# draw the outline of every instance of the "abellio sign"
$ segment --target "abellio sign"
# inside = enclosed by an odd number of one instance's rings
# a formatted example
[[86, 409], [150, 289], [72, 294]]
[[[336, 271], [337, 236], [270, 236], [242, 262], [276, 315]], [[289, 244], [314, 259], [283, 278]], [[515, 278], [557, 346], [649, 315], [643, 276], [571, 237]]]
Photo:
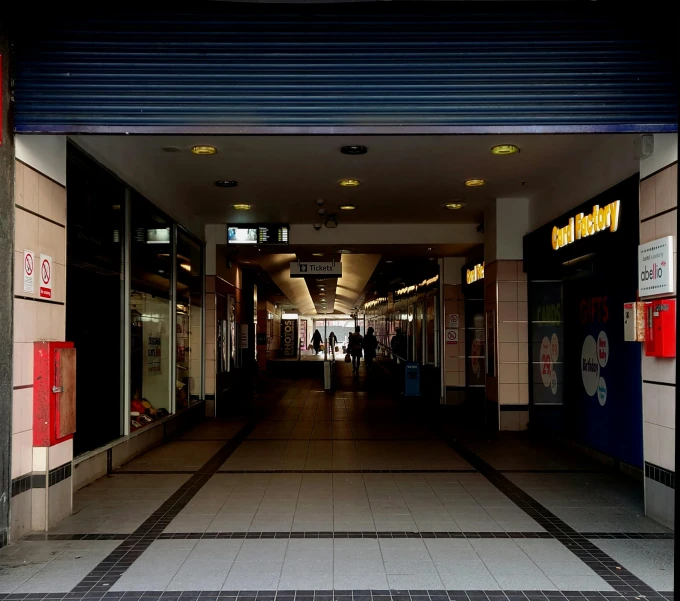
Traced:
[[674, 293], [673, 260], [673, 236], [668, 236], [639, 246], [638, 255], [638, 284], [640, 297]]

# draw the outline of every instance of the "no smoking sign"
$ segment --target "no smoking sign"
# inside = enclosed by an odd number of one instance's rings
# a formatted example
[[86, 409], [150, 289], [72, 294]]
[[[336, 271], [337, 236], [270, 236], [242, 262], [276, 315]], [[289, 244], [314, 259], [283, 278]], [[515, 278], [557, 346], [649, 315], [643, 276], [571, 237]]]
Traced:
[[43, 298], [51, 299], [52, 293], [52, 258], [51, 256], [40, 254], [39, 272], [40, 284], [39, 289], [40, 297]]

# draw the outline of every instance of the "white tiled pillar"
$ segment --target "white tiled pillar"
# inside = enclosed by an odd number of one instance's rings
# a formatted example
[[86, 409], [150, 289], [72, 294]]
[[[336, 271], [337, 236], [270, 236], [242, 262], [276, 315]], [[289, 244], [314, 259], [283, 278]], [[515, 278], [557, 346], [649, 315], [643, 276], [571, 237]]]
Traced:
[[529, 397], [528, 372], [529, 365], [528, 339], [527, 279], [523, 269], [523, 236], [528, 232], [529, 206], [527, 199], [498, 198], [490, 205], [485, 215], [485, 254], [484, 305], [488, 320], [495, 315], [495, 346], [492, 350], [495, 357], [495, 375], [486, 375], [486, 397], [490, 413], [497, 410], [499, 430], [524, 430], [528, 429], [529, 413], [528, 409]]
[[[446, 257], [440, 260], [440, 281], [442, 288], [441, 300], [442, 342], [442, 379], [443, 387], [442, 402], [448, 405], [458, 405], [464, 403], [466, 397], [465, 392], [466, 380], [465, 367], [466, 363], [465, 354], [465, 338], [466, 334], [465, 325], [465, 303], [462, 288], [462, 270], [466, 259]], [[458, 335], [457, 344], [450, 343], [446, 338], [449, 316], [454, 314], [459, 316]]]
[[[674, 527], [675, 479], [675, 461], [676, 359], [647, 357], [642, 348], [643, 407], [643, 435], [644, 447], [646, 512], [648, 516], [669, 527]], [[641, 162], [640, 203], [640, 244], [668, 236], [674, 237], [675, 290], [677, 291], [677, 135], [655, 136], [655, 147], [653, 155]]]
[[[10, 503], [10, 538], [14, 540], [32, 530], [44, 530], [54, 525], [71, 513], [72, 501], [71, 486], [72, 440], [53, 447], [34, 447], [33, 428], [34, 342], [39, 341], [65, 341], [66, 263], [66, 139], [62, 136], [16, 137], [15, 187], [14, 350], [12, 432], [12, 497]], [[40, 298], [37, 272], [33, 292], [24, 287], [24, 250], [33, 250], [37, 261], [41, 254], [52, 256], [52, 293], [50, 299]]]

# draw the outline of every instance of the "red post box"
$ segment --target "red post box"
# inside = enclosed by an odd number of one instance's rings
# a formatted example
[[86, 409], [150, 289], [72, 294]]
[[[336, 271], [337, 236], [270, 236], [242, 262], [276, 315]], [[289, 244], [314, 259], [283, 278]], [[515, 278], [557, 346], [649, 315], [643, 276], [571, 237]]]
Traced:
[[76, 366], [76, 350], [72, 342], [34, 342], [34, 447], [50, 447], [71, 438], [76, 428], [75, 386]]
[[645, 325], [645, 355], [650, 356], [671, 358], [676, 356], [676, 299], [658, 299], [645, 303], [646, 316]]

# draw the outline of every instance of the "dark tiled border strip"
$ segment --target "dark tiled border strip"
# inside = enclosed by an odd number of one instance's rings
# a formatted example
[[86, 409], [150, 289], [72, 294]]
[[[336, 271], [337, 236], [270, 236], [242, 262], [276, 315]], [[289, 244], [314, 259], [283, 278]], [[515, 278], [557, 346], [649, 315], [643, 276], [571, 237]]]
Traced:
[[287, 473], [332, 474], [346, 474], [350, 473], [355, 474], [447, 474], [470, 473], [478, 473], [477, 469], [459, 469], [455, 470], [447, 469], [441, 469], [409, 470], [405, 469], [399, 470], [383, 470], [371, 469], [341, 470], [330, 469], [326, 470], [284, 469], [275, 469], [273, 470], [218, 470], [217, 473], [224, 474], [270, 474]]
[[210, 459], [185, 483], [181, 486], [148, 518], [113, 551], [73, 588], [71, 592], [89, 596], [99, 593], [105, 593], [159, 536], [163, 531], [196, 494], [211, 478], [219, 468], [254, 429], [256, 423], [247, 424]]
[[597, 532], [582, 532], [581, 535], [586, 538], [593, 540], [594, 539], [616, 539], [639, 540], [675, 540], [674, 532], [660, 533], [625, 533], [619, 532], [615, 533]]
[[34, 472], [26, 474], [13, 480], [11, 484], [11, 498], [32, 489], [45, 489], [47, 481], [50, 487], [55, 485], [72, 475], [72, 463], [68, 462], [52, 470], [47, 473], [43, 472]]
[[569, 526], [540, 503], [481, 458], [450, 436], [442, 433], [442, 437], [447, 441], [450, 447], [475, 468], [514, 503], [589, 567], [618, 593], [624, 595], [652, 597], [656, 595], [654, 589], [648, 585], [599, 548], [586, 537]]
[[[410, 539], [555, 539], [550, 532], [492, 532], [488, 531], [478, 532], [417, 532], [395, 531], [336, 531], [332, 532], [298, 531], [278, 532], [164, 532], [156, 537], [160, 540], [199, 540], [232, 539], [356, 539], [364, 538], [379, 539], [405, 538]], [[60, 540], [65, 541], [92, 540], [126, 540], [135, 534], [123, 533], [102, 533], [56, 534], [43, 533], [27, 535], [22, 541], [43, 541]], [[632, 533], [582, 532], [582, 536], [591, 540], [602, 539], [650, 540], [675, 540], [674, 533]]]
[[[188, 601], [223, 599], [227, 601], [330, 601], [527, 601], [616, 601], [631, 601], [640, 597], [621, 596], [611, 592], [601, 591], [479, 590], [392, 590], [277, 590], [227, 591], [121, 591], [93, 594], [73, 593], [42, 593], [0, 594], [0, 601], [14, 601], [52, 599], [85, 599], [89, 601], [115, 601], [121, 599], [133, 601], [171, 601], [175, 600]], [[646, 596], [645, 600], [656, 601], [674, 601], [674, 592], [664, 592]]]
[[666, 469], [647, 462], [645, 462], [645, 477], [659, 483], [672, 489], [675, 489], [676, 481], [675, 472]]
[[72, 462], [67, 463], [62, 465], [49, 471], [48, 476], [49, 487], [53, 486], [68, 478], [72, 476]]
[[550, 539], [554, 538], [549, 532], [416, 532], [394, 531], [349, 531], [301, 532], [296, 532], [203, 532], [181, 533], [164, 533], [160, 535], [159, 539], [185, 540], [190, 539], [290, 539], [359, 539], [363, 538], [378, 539], [396, 539], [400, 538], [413, 539], [510, 539]]
[[504, 469], [497, 471], [502, 474], [507, 473], [516, 473], [520, 474], [524, 473], [529, 474], [574, 474], [578, 473], [591, 474], [600, 474], [610, 473], [606, 470], [588, 469]]

